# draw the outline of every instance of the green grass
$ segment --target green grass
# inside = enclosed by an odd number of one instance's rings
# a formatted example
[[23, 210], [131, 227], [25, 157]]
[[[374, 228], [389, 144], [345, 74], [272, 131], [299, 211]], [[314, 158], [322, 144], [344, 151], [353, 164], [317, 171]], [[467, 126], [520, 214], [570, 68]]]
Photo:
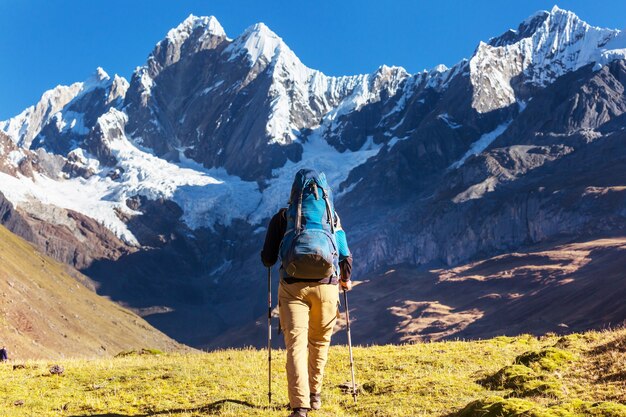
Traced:
[[515, 359], [515, 363], [518, 364], [523, 365], [536, 370], [542, 370], [553, 371], [563, 366], [564, 364], [573, 360], [573, 355], [567, 351], [553, 347], [549, 347], [536, 352], [530, 351], [519, 356]]
[[[506, 416], [549, 417], [626, 417], [626, 380], [623, 376], [626, 341], [626, 329], [608, 332], [593, 332], [561, 338], [554, 336], [538, 338], [528, 336], [502, 337], [481, 341], [456, 341], [397, 346], [356, 347], [354, 351], [357, 379], [361, 389], [357, 405], [339, 386], [351, 380], [346, 346], [332, 346], [326, 375], [322, 410], [311, 412], [311, 416], [374, 416], [502, 417]], [[268, 406], [266, 352], [252, 349], [187, 354], [147, 351], [106, 359], [23, 362], [25, 368], [13, 369], [12, 363], [0, 365], [0, 416], [6, 416], [284, 416], [288, 415], [284, 365], [285, 351], [275, 351], [273, 377], [273, 405]], [[55, 364], [63, 365], [65, 372], [60, 376], [50, 375], [49, 368]], [[532, 389], [547, 383], [551, 390]]]

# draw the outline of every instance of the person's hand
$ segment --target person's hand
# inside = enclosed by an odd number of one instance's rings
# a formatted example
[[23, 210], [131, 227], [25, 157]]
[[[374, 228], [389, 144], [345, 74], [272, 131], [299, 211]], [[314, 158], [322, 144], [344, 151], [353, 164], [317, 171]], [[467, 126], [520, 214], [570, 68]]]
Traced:
[[342, 290], [345, 291], [350, 291], [352, 288], [352, 281], [350, 280], [346, 281], [340, 280], [339, 282]]

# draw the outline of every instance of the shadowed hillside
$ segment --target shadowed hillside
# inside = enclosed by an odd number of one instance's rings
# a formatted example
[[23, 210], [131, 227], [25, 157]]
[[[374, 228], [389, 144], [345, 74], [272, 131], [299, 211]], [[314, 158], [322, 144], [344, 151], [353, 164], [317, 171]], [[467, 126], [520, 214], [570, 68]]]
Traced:
[[11, 359], [38, 358], [110, 356], [126, 349], [147, 347], [168, 350], [181, 349], [180, 345], [152, 327], [137, 315], [98, 295], [80, 282], [90, 285], [88, 279], [67, 266], [40, 254], [32, 245], [0, 226], [0, 344], [6, 345]]

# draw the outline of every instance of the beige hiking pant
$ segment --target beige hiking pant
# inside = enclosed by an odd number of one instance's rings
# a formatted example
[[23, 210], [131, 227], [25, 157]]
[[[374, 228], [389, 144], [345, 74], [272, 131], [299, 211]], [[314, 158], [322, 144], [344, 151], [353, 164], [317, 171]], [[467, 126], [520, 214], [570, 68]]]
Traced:
[[289, 284], [281, 281], [279, 287], [279, 306], [280, 322], [284, 335], [287, 352], [286, 366], [289, 398], [291, 408], [310, 408], [310, 393], [321, 393], [324, 369], [327, 359], [332, 332], [337, 318], [339, 293], [337, 285], [325, 284], [314, 282], [300, 282]]

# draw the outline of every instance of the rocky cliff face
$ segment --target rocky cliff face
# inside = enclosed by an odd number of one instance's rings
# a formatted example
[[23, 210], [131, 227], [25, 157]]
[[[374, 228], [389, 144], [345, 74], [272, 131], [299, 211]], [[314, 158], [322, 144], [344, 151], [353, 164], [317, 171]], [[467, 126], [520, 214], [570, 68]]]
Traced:
[[58, 259], [81, 268], [100, 283], [101, 292], [140, 311], [163, 330], [190, 344], [205, 345], [228, 329], [255, 320], [263, 309], [263, 291], [256, 282], [265, 274], [257, 259], [268, 217], [286, 203], [292, 177], [299, 168], [312, 167], [327, 173], [354, 253], [357, 276], [392, 264], [445, 267], [542, 243], [618, 234], [626, 227], [623, 208], [624, 132], [626, 43], [622, 32], [590, 26], [571, 13], [557, 8], [530, 16], [515, 29], [479, 45], [473, 55], [450, 68], [442, 66], [413, 75], [401, 68], [383, 66], [371, 74], [333, 78], [305, 66], [281, 39], [263, 24], [254, 25], [232, 40], [214, 17], [189, 17], [157, 44], [143, 66], [137, 68], [129, 83], [100, 69], [86, 81], [46, 92], [39, 103], [0, 125], [0, 182], [2, 222]]
[[[394, 222], [367, 229], [367, 237], [378, 236], [377, 244], [356, 247], [359, 258], [367, 260], [369, 268], [387, 263], [390, 258], [395, 263], [407, 262], [421, 264], [441, 262], [449, 266], [468, 260], [480, 254], [493, 254], [562, 236], [575, 236], [613, 233], [623, 229], [623, 222], [620, 191], [611, 187], [619, 186], [623, 169], [622, 130], [613, 130], [624, 111], [624, 61], [616, 61], [597, 71], [588, 66], [561, 78], [536, 94], [530, 103], [481, 154], [467, 158], [462, 164], [452, 164], [447, 159], [428, 171], [430, 183], [419, 187], [413, 195], [406, 192], [392, 210]], [[409, 151], [408, 140], [404, 148], [377, 156], [369, 175], [387, 180], [382, 174], [400, 161], [407, 167], [420, 163], [420, 155]], [[366, 176], [363, 180], [369, 187], [358, 187], [345, 199], [357, 207], [376, 189], [396, 191], [397, 187], [387, 187]], [[612, 198], [597, 198], [599, 190], [605, 190]], [[366, 215], [367, 222], [376, 213]]]
[[380, 95], [392, 93], [407, 75], [405, 71], [380, 71], [372, 75], [334, 78], [307, 68], [280, 38], [263, 24], [254, 25], [234, 40], [229, 40], [216, 19], [190, 17], [158, 43], [145, 66], [138, 69], [133, 76], [124, 105], [129, 118], [127, 133], [155, 151], [157, 155], [177, 162], [181, 154], [202, 164], [207, 168], [222, 167], [245, 180], [260, 181], [269, 177], [272, 169], [301, 158], [302, 148], [297, 142], [302, 130], [317, 127], [328, 112], [343, 104], [348, 110], [359, 102], [378, 101]]

